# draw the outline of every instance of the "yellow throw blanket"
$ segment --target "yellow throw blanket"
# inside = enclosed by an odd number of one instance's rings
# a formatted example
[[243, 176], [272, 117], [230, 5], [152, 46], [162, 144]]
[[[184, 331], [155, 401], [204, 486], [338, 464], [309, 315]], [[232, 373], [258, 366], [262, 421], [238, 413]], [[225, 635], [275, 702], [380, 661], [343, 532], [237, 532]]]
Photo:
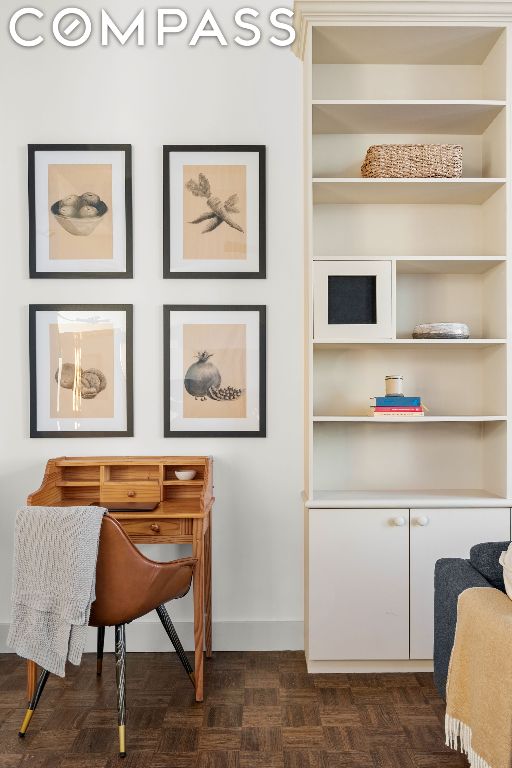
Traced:
[[507, 595], [495, 589], [483, 588], [472, 588], [465, 591], [459, 596], [455, 640], [449, 667], [447, 687], [447, 705], [445, 722], [446, 744], [455, 750], [460, 742], [460, 750], [466, 754], [472, 768], [510, 768], [512, 764], [512, 602]]

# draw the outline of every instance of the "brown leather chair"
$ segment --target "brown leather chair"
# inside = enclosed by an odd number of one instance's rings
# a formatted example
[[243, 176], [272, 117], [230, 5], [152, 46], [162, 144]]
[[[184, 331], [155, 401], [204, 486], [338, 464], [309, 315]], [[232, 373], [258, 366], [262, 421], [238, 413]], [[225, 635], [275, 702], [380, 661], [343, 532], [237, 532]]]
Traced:
[[[98, 628], [97, 674], [101, 676], [105, 627], [114, 625], [119, 736], [119, 751], [121, 758], [126, 756], [125, 735], [126, 713], [126, 656], [125, 625], [155, 609], [188, 675], [195, 687], [195, 680], [192, 668], [165, 607], [165, 602], [182, 597], [189, 592], [196, 559], [188, 558], [162, 563], [148, 559], [135, 547], [123, 530], [121, 525], [112, 517], [106, 515], [102, 522], [96, 570], [96, 598], [91, 608], [89, 624]], [[24, 736], [49, 676], [48, 670], [42, 670], [34, 695], [28, 707], [19, 735]]]

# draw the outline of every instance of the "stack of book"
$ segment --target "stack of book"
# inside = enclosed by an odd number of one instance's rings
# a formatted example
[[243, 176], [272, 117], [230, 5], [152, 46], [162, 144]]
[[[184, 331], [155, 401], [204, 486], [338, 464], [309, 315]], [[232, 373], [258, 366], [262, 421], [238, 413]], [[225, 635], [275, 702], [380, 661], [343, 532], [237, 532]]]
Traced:
[[424, 417], [424, 408], [419, 397], [393, 396], [383, 396], [381, 397], [375, 397], [375, 405], [371, 409], [371, 414], [375, 417], [402, 417], [406, 416], [415, 417]]

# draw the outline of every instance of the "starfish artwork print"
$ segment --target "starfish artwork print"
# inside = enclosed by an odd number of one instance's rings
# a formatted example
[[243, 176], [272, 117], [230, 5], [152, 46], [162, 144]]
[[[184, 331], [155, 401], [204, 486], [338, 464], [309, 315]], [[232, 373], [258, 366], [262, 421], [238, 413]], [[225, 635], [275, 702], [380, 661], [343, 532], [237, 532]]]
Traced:
[[241, 165], [184, 166], [184, 259], [215, 259], [245, 260], [247, 256], [246, 219], [246, 167]]
[[164, 145], [163, 150], [163, 207], [164, 211], [163, 278], [261, 278], [266, 278], [266, 147], [262, 145]]

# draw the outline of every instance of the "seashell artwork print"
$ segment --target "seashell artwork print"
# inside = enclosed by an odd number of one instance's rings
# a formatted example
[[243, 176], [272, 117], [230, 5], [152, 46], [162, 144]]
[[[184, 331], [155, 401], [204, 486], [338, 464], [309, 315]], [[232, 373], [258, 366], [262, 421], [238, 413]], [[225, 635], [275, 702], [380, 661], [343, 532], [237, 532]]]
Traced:
[[65, 231], [74, 236], [88, 236], [94, 231], [102, 219], [108, 211], [108, 207], [98, 194], [91, 192], [86, 192], [79, 195], [73, 194], [66, 197], [53, 203], [51, 207], [51, 211], [56, 220]]
[[84, 370], [77, 368], [73, 363], [65, 363], [55, 371], [55, 380], [63, 389], [72, 389], [77, 388], [82, 398], [87, 399], [93, 399], [102, 391], [107, 388], [107, 380], [103, 372], [95, 368], [91, 368]]

